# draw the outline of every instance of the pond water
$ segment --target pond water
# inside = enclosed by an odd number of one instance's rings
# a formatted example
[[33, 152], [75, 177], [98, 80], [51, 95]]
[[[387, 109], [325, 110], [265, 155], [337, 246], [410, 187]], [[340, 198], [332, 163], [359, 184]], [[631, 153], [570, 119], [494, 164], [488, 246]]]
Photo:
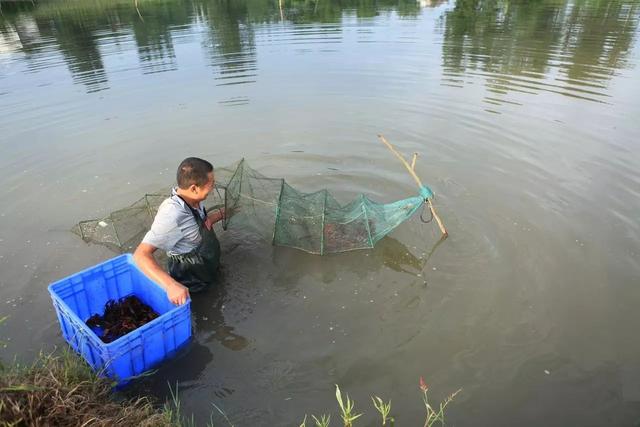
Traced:
[[321, 257], [270, 245], [235, 229], [218, 232], [223, 245], [224, 281], [218, 288], [193, 299], [194, 339], [190, 347], [153, 376], [137, 383], [131, 392], [167, 395], [167, 383], [178, 383], [184, 411], [205, 422], [216, 403], [237, 426], [299, 425], [305, 414], [331, 412], [337, 423], [334, 383], [356, 400], [356, 410], [367, 412], [359, 425], [374, 425], [376, 418], [369, 395], [392, 399], [397, 425], [423, 425], [418, 378], [424, 376], [437, 400], [462, 387], [448, 414], [451, 425], [632, 425], [640, 420], [640, 345], [636, 328], [640, 321], [640, 149], [639, 1], [624, 0], [450, 1], [368, 0], [150, 0], [128, 1], [1, 2], [0, 37], [0, 315], [10, 317], [0, 330], [7, 344], [1, 355], [30, 358], [41, 349], [63, 344], [46, 287], [51, 282], [114, 255], [103, 247], [86, 244], [69, 231], [78, 220], [100, 217], [172, 182], [178, 161], [193, 154], [226, 166], [243, 157], [262, 174], [283, 178], [300, 190], [328, 189], [344, 202], [361, 192], [386, 203], [416, 194], [413, 180], [375, 136], [381, 132], [405, 154], [420, 153], [415, 170], [436, 193], [435, 204], [451, 236], [440, 243], [437, 226], [412, 218], [371, 250]]

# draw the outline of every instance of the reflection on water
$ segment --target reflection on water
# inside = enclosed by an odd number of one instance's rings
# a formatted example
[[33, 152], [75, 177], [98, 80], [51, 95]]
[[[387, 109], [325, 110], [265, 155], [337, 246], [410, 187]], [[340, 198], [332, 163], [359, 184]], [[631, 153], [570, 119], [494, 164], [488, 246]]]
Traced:
[[372, 272], [387, 268], [397, 272], [412, 275], [418, 274], [424, 270], [430, 257], [442, 240], [436, 242], [428, 253], [416, 256], [409, 248], [393, 237], [387, 236], [376, 245], [375, 250], [363, 255], [358, 251], [347, 252], [331, 257], [320, 257], [308, 254], [302, 255], [296, 250], [278, 247], [274, 252], [272, 261], [277, 267], [278, 272], [275, 276], [276, 285], [285, 288], [294, 287], [301, 276], [309, 274], [320, 274], [324, 283], [330, 283], [337, 280], [341, 269], [326, 267], [337, 263], [350, 266], [349, 271], [360, 278], [367, 278]]
[[[105, 66], [103, 55], [123, 55], [128, 43], [136, 43], [139, 69], [145, 74], [178, 70], [180, 66], [175, 43], [188, 43], [193, 36], [201, 36], [201, 47], [207, 62], [215, 71], [216, 85], [250, 84], [259, 78], [256, 39], [268, 44], [289, 43], [289, 37], [298, 38], [297, 44], [316, 40], [340, 42], [342, 38], [340, 23], [351, 14], [363, 19], [393, 12], [406, 19], [416, 18], [422, 7], [437, 7], [443, 2], [385, 1], [333, 1], [321, 0], [285, 1], [281, 10], [278, 1], [268, 0], [205, 1], [201, 0], [152, 1], [142, 2], [138, 10], [129, 2], [83, 2], [68, 0], [57, 3], [46, 2], [37, 6], [30, 3], [4, 4], [4, 16], [0, 21], [0, 52], [23, 54], [29, 71], [42, 71], [62, 60], [66, 64], [75, 82], [85, 85], [88, 92], [109, 89], [109, 74], [117, 70]], [[445, 35], [442, 47], [443, 84], [460, 87], [478, 80], [484, 83], [490, 93], [484, 100], [489, 104], [511, 103], [506, 96], [510, 92], [533, 94], [544, 91], [600, 102], [607, 102], [606, 84], [619, 68], [624, 68], [635, 39], [640, 6], [637, 1], [618, 0], [607, 2], [588, 0], [577, 2], [550, 0], [532, 2], [476, 0], [457, 0], [452, 8], [444, 12], [440, 30]], [[286, 27], [263, 27], [279, 22]], [[295, 31], [285, 26], [300, 25]], [[229, 99], [231, 105], [244, 103]]]
[[446, 84], [462, 87], [467, 79], [483, 81], [492, 95], [485, 97], [487, 103], [494, 104], [504, 102], [505, 95], [510, 91], [534, 94], [542, 90], [599, 102], [606, 102], [606, 85], [617, 69], [627, 66], [626, 59], [630, 52], [636, 36], [640, 3], [633, 1], [606, 1], [590, 0], [575, 2], [560, 2], [553, 0], [526, 2], [511, 1], [497, 2], [481, 0], [457, 0], [453, 9], [444, 13], [444, 42], [442, 54]]
[[[119, 32], [132, 30], [136, 45], [141, 70], [145, 74], [177, 70], [177, 63], [172, 32], [170, 30], [170, 25], [176, 26], [187, 25], [189, 21], [189, 17], [185, 10], [180, 8], [168, 8], [162, 7], [154, 10], [153, 14], [147, 14], [145, 18], [138, 16], [131, 16], [124, 22], [118, 16]], [[129, 25], [130, 29], [125, 30]]]
[[224, 305], [227, 296], [226, 287], [230, 285], [224, 275], [224, 268], [219, 275], [216, 286], [209, 288], [198, 294], [193, 296], [192, 305], [192, 309], [195, 315], [195, 320], [196, 330], [200, 330], [200, 341], [205, 342], [211, 342], [211, 340], [215, 340], [228, 349], [234, 351], [239, 351], [245, 349], [248, 344], [248, 339], [234, 332], [234, 327], [227, 324], [224, 318]]

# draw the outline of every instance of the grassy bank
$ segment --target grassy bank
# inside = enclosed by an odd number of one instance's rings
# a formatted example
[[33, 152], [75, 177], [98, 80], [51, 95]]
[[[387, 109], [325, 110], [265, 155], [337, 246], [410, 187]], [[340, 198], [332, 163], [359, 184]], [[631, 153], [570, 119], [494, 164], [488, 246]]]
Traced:
[[0, 365], [0, 426], [48, 426], [52, 425], [77, 426], [125, 426], [136, 425], [148, 427], [155, 426], [180, 426], [180, 422], [176, 420], [177, 413], [169, 408], [159, 408], [146, 398], [120, 400], [113, 394], [111, 382], [96, 375], [84, 361], [69, 351], [64, 351], [59, 354], [41, 354], [36, 361], [29, 365], [14, 363]]

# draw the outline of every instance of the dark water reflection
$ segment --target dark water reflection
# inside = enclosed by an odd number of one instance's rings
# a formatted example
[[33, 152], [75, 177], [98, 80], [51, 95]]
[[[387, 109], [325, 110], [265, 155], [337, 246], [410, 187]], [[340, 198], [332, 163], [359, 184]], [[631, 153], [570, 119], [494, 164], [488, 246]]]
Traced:
[[533, 94], [542, 91], [548, 91], [598, 102], [607, 102], [606, 84], [618, 69], [628, 67], [627, 58], [636, 39], [639, 4], [635, 2], [567, 2], [549, 1], [492, 3], [478, 0], [457, 1], [454, 9], [445, 13], [443, 56], [443, 67], [447, 82], [457, 86], [465, 84], [461, 77], [466, 76], [483, 81], [491, 95], [484, 99], [487, 103], [499, 105], [511, 90]]
[[[421, 3], [410, 1], [287, 1], [280, 10], [278, 3], [261, 0], [239, 0], [234, 2], [206, 1], [143, 2], [137, 10], [131, 2], [46, 2], [39, 6], [29, 3], [9, 3], [4, 5], [5, 14], [2, 22], [3, 51], [23, 53], [28, 71], [40, 71], [52, 65], [52, 49], [60, 54], [76, 82], [86, 85], [87, 92], [109, 89], [108, 73], [102, 57], [122, 50], [131, 36], [136, 46], [140, 70], [144, 73], [176, 71], [180, 65], [175, 54], [175, 42], [202, 32], [201, 47], [220, 84], [253, 83], [259, 74], [256, 53], [256, 33], [273, 43], [341, 42], [344, 11], [353, 12], [357, 18], [370, 18], [393, 11], [401, 18], [414, 19], [420, 14]], [[509, 91], [529, 93], [549, 91], [599, 102], [606, 102], [606, 84], [618, 69], [628, 67], [627, 58], [635, 40], [638, 21], [638, 1], [603, 1], [560, 2], [556, 0], [528, 2], [460, 0], [442, 15], [443, 44], [442, 49], [443, 83], [459, 87], [465, 84], [465, 77], [484, 81], [491, 95], [486, 98], [487, 103], [509, 102], [504, 99]], [[280, 22], [290, 25], [310, 25], [291, 32], [275, 27], [264, 34], [265, 25]], [[433, 8], [443, 3], [437, 1], [426, 4]]]
[[245, 158], [264, 175], [284, 178], [306, 192], [327, 188], [342, 202], [364, 193], [379, 201], [393, 201], [416, 193], [412, 181], [374, 136], [382, 132], [405, 153], [420, 152], [416, 170], [436, 192], [436, 204], [452, 235], [440, 243], [437, 228], [413, 218], [371, 250], [320, 258], [255, 240], [239, 229], [222, 233], [224, 272], [221, 286], [193, 300], [195, 340], [184, 353], [132, 389], [165, 396], [167, 383], [179, 382], [185, 410], [205, 422], [215, 401], [238, 426], [298, 425], [306, 413], [334, 410], [333, 385], [338, 383], [356, 399], [356, 409], [367, 413], [362, 425], [374, 422], [370, 394], [392, 399], [397, 425], [422, 425], [417, 379], [424, 374], [438, 398], [462, 386], [463, 392], [451, 409], [451, 425], [635, 425], [640, 419], [640, 345], [634, 325], [640, 324], [640, 221], [640, 130], [639, 1], [389, 0], [150, 0], [128, 1], [65, 1], [1, 2], [0, 31], [0, 309], [0, 316], [10, 315], [1, 334], [9, 339], [1, 354], [29, 358], [42, 348], [62, 344], [45, 285], [114, 255], [104, 248], [86, 245], [68, 231], [79, 220], [101, 216], [171, 183], [177, 162], [190, 154], [209, 158], [217, 167]]

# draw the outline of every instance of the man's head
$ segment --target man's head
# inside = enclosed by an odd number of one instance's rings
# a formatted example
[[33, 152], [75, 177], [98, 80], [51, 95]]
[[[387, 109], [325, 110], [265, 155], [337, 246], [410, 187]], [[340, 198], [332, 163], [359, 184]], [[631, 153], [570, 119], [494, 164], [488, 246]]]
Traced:
[[214, 174], [212, 164], [205, 160], [194, 157], [190, 157], [183, 160], [180, 164], [177, 171], [177, 183], [179, 188], [190, 198], [197, 201], [205, 200], [214, 185]]

